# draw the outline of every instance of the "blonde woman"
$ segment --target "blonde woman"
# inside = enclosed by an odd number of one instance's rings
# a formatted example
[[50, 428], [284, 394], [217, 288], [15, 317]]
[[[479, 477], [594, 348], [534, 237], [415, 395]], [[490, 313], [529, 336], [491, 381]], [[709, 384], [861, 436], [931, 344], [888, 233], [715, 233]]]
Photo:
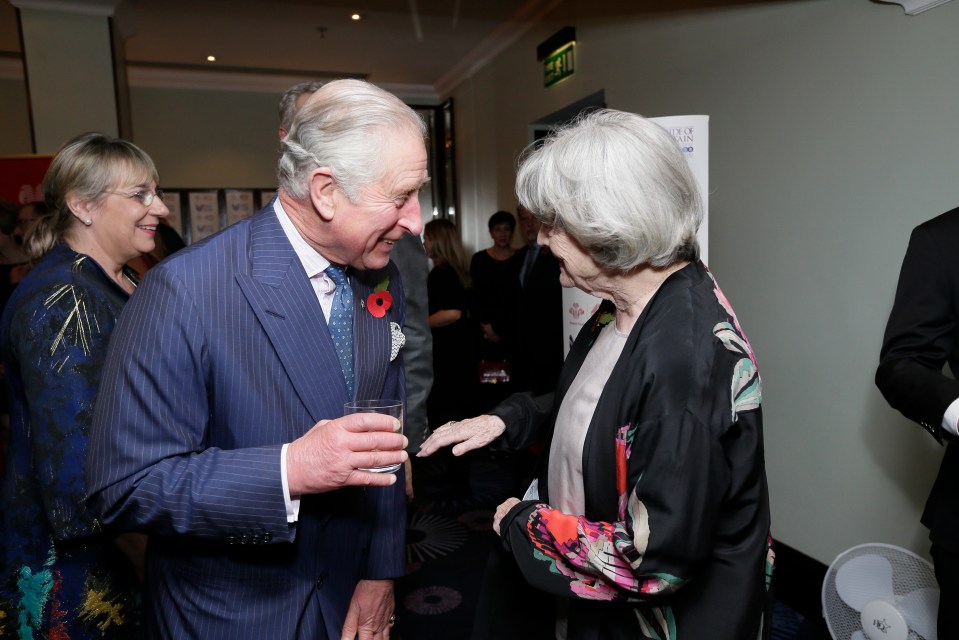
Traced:
[[35, 265], [12, 294], [0, 323], [3, 362], [12, 395], [10, 445], [0, 500], [0, 553], [0, 612], [0, 637], [129, 638], [140, 636], [138, 573], [146, 540], [137, 534], [115, 536], [101, 529], [101, 524], [85, 506], [87, 487], [84, 477], [89, 428], [108, 342], [121, 310], [139, 282], [126, 262], [154, 248], [157, 225], [169, 212], [162, 202], [155, 165], [143, 151], [126, 141], [91, 132], [68, 142], [55, 156], [42, 184], [48, 208], [25, 239], [25, 248]]

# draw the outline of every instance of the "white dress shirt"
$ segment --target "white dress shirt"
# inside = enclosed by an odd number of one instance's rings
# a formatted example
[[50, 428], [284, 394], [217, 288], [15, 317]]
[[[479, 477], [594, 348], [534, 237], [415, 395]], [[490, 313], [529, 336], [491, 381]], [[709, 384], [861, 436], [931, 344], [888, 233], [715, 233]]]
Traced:
[[[296, 228], [283, 208], [277, 197], [274, 201], [274, 211], [283, 230], [305, 270], [316, 294], [325, 318], [329, 321], [336, 285], [326, 274], [325, 270], [331, 263], [307, 243]], [[281, 474], [288, 522], [297, 522], [300, 500], [292, 498], [289, 491], [287, 468], [287, 443], [281, 447]]]

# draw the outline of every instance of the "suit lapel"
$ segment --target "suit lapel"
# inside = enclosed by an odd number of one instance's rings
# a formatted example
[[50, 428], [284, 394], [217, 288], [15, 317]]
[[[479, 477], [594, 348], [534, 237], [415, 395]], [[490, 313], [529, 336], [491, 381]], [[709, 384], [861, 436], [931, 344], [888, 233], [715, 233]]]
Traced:
[[[374, 272], [352, 272], [351, 283], [354, 293], [354, 384], [356, 399], [369, 399], [378, 398], [382, 391], [390, 360], [389, 358], [392, 341], [390, 326], [391, 321], [396, 322], [402, 291], [398, 281], [399, 277], [395, 270], [384, 269]], [[375, 318], [368, 308], [367, 299], [379, 282], [386, 278], [388, 273], [391, 277], [389, 283], [388, 290], [394, 298], [391, 307], [382, 318]]]
[[327, 325], [315, 293], [274, 212], [264, 210], [250, 222], [250, 274], [237, 274], [237, 281], [269, 339], [294, 388], [315, 421], [336, 416], [329, 415], [331, 401], [341, 405], [347, 398], [346, 386]]

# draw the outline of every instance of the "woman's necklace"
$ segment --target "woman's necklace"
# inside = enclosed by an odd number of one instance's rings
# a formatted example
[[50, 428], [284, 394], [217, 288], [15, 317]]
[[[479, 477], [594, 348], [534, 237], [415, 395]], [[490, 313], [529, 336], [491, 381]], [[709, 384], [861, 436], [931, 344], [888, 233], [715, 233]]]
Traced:
[[121, 289], [128, 293], [133, 293], [137, 287], [137, 283], [124, 271], [122, 271], [119, 278], [118, 278], [117, 282]]

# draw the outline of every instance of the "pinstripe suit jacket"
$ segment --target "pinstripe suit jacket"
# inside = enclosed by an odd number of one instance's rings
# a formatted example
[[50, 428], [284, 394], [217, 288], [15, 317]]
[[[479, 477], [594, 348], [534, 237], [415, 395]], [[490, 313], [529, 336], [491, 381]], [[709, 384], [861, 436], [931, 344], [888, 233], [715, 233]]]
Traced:
[[[333, 344], [314, 291], [271, 206], [256, 215], [182, 251], [151, 270], [129, 302], [112, 337], [93, 422], [87, 472], [91, 505], [106, 526], [149, 533], [147, 576], [147, 628], [154, 638], [338, 638], [355, 583], [360, 579], [395, 578], [404, 572], [405, 499], [402, 479], [389, 489], [345, 489], [303, 498], [297, 523], [287, 523], [281, 480], [280, 446], [301, 436], [319, 420], [340, 417], [348, 394]], [[354, 325], [356, 398], [405, 397], [401, 359], [390, 362], [390, 321], [403, 325], [403, 285], [392, 262], [386, 270], [394, 303], [384, 318], [375, 318], [361, 305], [385, 271], [351, 275], [356, 300]]]

